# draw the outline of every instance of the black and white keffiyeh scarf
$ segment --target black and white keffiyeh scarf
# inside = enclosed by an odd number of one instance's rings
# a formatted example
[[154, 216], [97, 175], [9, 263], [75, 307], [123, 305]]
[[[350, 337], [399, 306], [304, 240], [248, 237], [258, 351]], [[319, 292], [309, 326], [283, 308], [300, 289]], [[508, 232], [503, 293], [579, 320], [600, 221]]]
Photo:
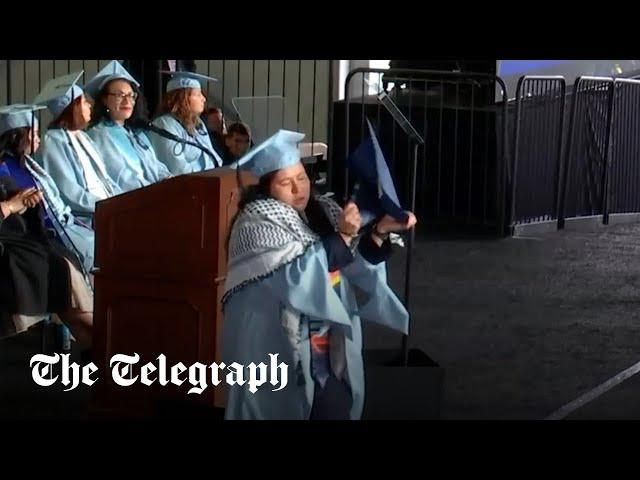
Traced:
[[[252, 282], [269, 275], [282, 266], [291, 262], [301, 255], [320, 238], [307, 224], [296, 210], [291, 206], [275, 199], [267, 198], [250, 201], [238, 215], [232, 228], [229, 244], [228, 270], [222, 302], [225, 303], [233, 294]], [[333, 227], [337, 226], [337, 220], [342, 211], [336, 202], [327, 197], [318, 196], [314, 197], [322, 207]]]

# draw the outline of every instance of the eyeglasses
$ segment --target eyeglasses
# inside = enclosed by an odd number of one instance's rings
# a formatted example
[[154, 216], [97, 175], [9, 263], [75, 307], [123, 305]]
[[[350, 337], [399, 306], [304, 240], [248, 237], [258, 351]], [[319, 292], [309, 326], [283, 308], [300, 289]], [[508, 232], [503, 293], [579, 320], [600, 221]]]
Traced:
[[122, 102], [126, 98], [128, 98], [131, 102], [135, 102], [138, 96], [139, 95], [135, 92], [124, 94], [126, 93], [107, 93], [107, 95], [112, 96], [114, 96], [118, 102]]

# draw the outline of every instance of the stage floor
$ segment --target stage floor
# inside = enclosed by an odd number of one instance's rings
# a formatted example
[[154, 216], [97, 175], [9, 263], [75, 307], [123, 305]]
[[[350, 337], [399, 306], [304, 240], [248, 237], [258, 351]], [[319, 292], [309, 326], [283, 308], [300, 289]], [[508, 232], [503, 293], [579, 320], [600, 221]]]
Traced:
[[[563, 232], [518, 239], [424, 238], [418, 240], [413, 263], [411, 347], [422, 349], [445, 369], [442, 419], [542, 419], [640, 361], [638, 339], [640, 332], [640, 225], [619, 225], [593, 232]], [[40, 351], [40, 332], [35, 329], [22, 335], [0, 341], [0, 419], [33, 418], [88, 419], [89, 388], [82, 386], [71, 392], [63, 392], [61, 387], [38, 388], [31, 379], [29, 358]], [[639, 373], [568, 415], [566, 419], [640, 419], [640, 377]], [[365, 344], [370, 348], [400, 346], [400, 336], [381, 327], [367, 325], [365, 329]], [[401, 296], [404, 254], [399, 252], [389, 264], [390, 280]]]

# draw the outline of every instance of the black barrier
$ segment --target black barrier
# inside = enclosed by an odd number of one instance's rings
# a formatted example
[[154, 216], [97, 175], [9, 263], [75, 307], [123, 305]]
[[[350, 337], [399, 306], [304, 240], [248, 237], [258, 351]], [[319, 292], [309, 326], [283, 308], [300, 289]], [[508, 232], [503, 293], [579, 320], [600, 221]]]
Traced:
[[609, 155], [610, 153], [610, 173], [607, 185], [607, 200], [605, 208], [603, 221], [608, 221], [609, 213], [636, 213], [640, 211], [640, 80], [622, 79], [615, 79], [613, 89], [613, 107]]
[[513, 179], [512, 184], [510, 222], [512, 227], [517, 224], [554, 220], [558, 219], [559, 195], [561, 184], [561, 175], [566, 83], [562, 76], [524, 76], [519, 79], [516, 96], [516, 109], [514, 131]]
[[606, 211], [606, 197], [605, 192], [608, 174], [609, 142], [612, 116], [614, 79], [605, 77], [579, 77], [574, 84], [571, 112], [567, 137], [567, 144], [560, 196], [558, 219], [558, 228], [564, 228], [565, 218], [601, 215]]
[[[388, 155], [389, 167], [395, 180], [400, 200], [405, 208], [412, 204], [412, 188], [413, 178], [411, 170], [412, 147], [407, 137], [395, 124], [377, 99], [376, 94], [385, 91], [402, 110], [426, 141], [425, 146], [420, 148], [416, 176], [416, 212], [421, 219], [421, 229], [477, 230], [501, 235], [505, 232], [507, 188], [510, 176], [508, 157], [507, 124], [507, 93], [503, 80], [493, 75], [478, 73], [445, 72], [409, 69], [378, 69], [362, 68], [351, 71], [345, 80], [345, 101], [334, 104], [334, 109], [343, 108], [343, 139], [334, 132], [331, 159], [329, 166], [332, 190], [341, 198], [345, 198], [351, 187], [345, 161], [351, 151], [365, 136], [365, 116], [381, 127], [381, 142]], [[499, 88], [501, 102], [495, 103], [496, 83]], [[351, 92], [352, 88], [358, 90], [356, 99]]]

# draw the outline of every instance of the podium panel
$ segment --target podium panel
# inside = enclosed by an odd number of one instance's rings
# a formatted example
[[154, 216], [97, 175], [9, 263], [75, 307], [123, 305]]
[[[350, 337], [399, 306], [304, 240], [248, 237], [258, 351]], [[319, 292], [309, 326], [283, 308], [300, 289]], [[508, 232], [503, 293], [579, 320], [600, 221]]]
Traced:
[[[187, 367], [197, 362], [207, 366], [220, 361], [222, 317], [221, 300], [225, 278], [227, 253], [226, 246], [230, 224], [237, 211], [239, 192], [235, 169], [221, 168], [215, 170], [172, 178], [98, 203], [95, 216], [96, 236], [96, 256], [93, 360], [99, 370], [92, 406], [93, 413], [115, 416], [153, 416], [162, 402], [224, 407], [223, 386], [211, 387], [210, 374], [203, 394], [187, 393], [193, 386], [188, 380], [188, 371], [179, 377], [185, 382], [180, 386], [159, 384], [157, 371], [148, 377], [156, 380], [150, 387], [139, 381], [128, 387], [119, 386], [112, 379], [110, 361], [115, 354], [139, 355], [140, 359], [129, 373], [130, 378], [140, 374], [140, 367], [149, 362], [158, 367], [160, 353], [166, 356], [167, 370], [180, 361]], [[255, 183], [252, 177], [243, 175], [242, 183]]]

